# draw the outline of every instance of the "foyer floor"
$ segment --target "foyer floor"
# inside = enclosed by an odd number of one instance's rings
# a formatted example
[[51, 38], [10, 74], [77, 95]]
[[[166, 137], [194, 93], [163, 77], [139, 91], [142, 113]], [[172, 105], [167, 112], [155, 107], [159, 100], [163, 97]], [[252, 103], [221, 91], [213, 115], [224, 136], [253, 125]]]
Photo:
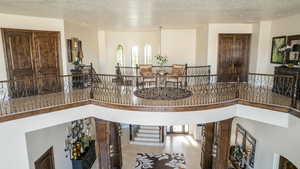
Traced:
[[185, 157], [186, 165], [186, 169], [200, 169], [200, 162], [201, 146], [200, 142], [196, 141], [192, 136], [188, 135], [167, 135], [166, 140], [165, 146], [145, 146], [129, 144], [128, 141], [128, 136], [127, 132], [124, 132], [122, 138], [123, 165], [122, 169], [133, 169], [135, 168], [136, 160], [137, 153], [183, 153]]

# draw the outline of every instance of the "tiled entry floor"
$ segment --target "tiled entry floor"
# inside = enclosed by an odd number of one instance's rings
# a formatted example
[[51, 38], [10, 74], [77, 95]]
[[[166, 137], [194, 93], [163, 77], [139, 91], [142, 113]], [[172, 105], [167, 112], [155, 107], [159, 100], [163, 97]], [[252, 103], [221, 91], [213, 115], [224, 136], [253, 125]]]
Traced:
[[200, 142], [194, 140], [192, 136], [186, 135], [168, 135], [166, 138], [166, 142], [165, 146], [145, 146], [128, 144], [128, 136], [124, 132], [124, 136], [122, 137], [122, 141], [123, 163], [123, 168], [121, 169], [134, 169], [135, 167], [137, 154], [140, 153], [156, 153], [154, 154], [161, 153], [183, 153], [185, 158], [186, 164], [186, 169], [200, 169], [200, 162], [201, 146]]

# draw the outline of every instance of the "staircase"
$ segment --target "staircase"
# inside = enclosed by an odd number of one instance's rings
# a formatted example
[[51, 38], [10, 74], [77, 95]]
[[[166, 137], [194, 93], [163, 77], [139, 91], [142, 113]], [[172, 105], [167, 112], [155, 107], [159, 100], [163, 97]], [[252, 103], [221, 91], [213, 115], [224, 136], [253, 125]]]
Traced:
[[161, 139], [164, 134], [161, 134], [162, 132], [161, 128], [158, 126], [146, 126], [140, 125], [142, 126], [136, 126], [132, 134], [132, 138], [130, 142], [132, 144], [142, 145], [153, 146], [163, 146], [164, 144]]

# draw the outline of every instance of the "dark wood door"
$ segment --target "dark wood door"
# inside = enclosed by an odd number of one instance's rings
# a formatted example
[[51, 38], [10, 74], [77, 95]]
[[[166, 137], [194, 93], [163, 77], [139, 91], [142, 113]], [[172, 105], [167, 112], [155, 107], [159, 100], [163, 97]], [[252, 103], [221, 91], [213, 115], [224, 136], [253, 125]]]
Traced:
[[[22, 95], [24, 93], [32, 95], [35, 94], [42, 94], [55, 91], [60, 88], [60, 84], [58, 78], [53, 78], [45, 80], [36, 80], [43, 77], [51, 75], [51, 77], [59, 75], [59, 64], [60, 46], [59, 39], [60, 41], [60, 36], [59, 32], [38, 31], [30, 30], [8, 29], [2, 29], [3, 38], [6, 57], [7, 67], [8, 76], [9, 80], [18, 80], [18, 82], [13, 82], [17, 84], [10, 85], [11, 91], [16, 91], [12, 93], [14, 96]], [[21, 83], [20, 80], [24, 80]]]
[[35, 169], [55, 169], [54, 159], [53, 152], [53, 147], [52, 147], [46, 151], [36, 162], [35, 160]]
[[202, 169], [212, 169], [212, 153], [214, 137], [214, 123], [207, 123], [203, 128], [203, 133], [202, 131], [203, 137], [202, 147], [201, 158], [200, 165]]
[[121, 141], [121, 127], [119, 123], [112, 123], [111, 121], [110, 126], [110, 149], [111, 163], [112, 169], [121, 169], [122, 167], [122, 158]]
[[228, 81], [233, 80], [234, 77], [233, 77], [227, 74], [238, 74], [239, 77], [241, 81], [246, 81], [247, 79], [247, 74], [249, 70], [249, 53], [251, 37], [251, 34], [219, 34], [219, 39], [218, 60], [218, 65], [217, 70], [218, 74], [222, 75], [222, 79], [220, 80], [224, 81]]
[[109, 127], [108, 122], [96, 119], [95, 121], [96, 123], [96, 127], [97, 149], [98, 155], [97, 155], [99, 162], [99, 169], [109, 169], [111, 168], [110, 163], [110, 155], [109, 148], [110, 150], [109, 143]]
[[226, 120], [215, 123], [214, 132], [214, 146], [215, 150], [212, 151], [214, 151], [213, 162], [213, 169], [227, 169], [228, 167], [229, 154], [230, 146], [231, 131], [232, 125], [232, 119], [228, 119], [230, 120]]
[[59, 33], [57, 32], [49, 32], [39, 31], [41, 32], [36, 32], [34, 33], [35, 57], [36, 73], [37, 77], [47, 77], [47, 80], [42, 79], [38, 80], [39, 89], [39, 93], [42, 94], [54, 92], [60, 89], [60, 79], [55, 78], [59, 75]]
[[109, 122], [96, 119], [96, 123], [97, 145], [98, 152], [99, 164], [100, 164], [99, 169], [121, 169], [122, 167], [122, 160], [121, 139], [121, 135], [120, 137], [121, 129], [120, 124], [118, 123]]
[[35, 93], [35, 86], [33, 81], [29, 81], [26, 79], [31, 79], [35, 78], [35, 70], [33, 50], [34, 50], [32, 37], [34, 32], [24, 30], [2, 29], [2, 32], [4, 44], [4, 48], [6, 56], [6, 63], [7, 71], [9, 80], [18, 80], [17, 82], [15, 81], [9, 84], [10, 89], [10, 95], [16, 97], [23, 94], [23, 92], [27, 92], [27, 94], [31, 94]]

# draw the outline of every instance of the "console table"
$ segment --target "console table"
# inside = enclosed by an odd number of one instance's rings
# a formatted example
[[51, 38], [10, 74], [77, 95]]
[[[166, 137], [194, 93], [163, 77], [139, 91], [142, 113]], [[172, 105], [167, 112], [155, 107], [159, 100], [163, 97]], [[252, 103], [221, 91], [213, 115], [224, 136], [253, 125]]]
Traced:
[[[287, 81], [282, 80], [282, 78], [280, 81], [279, 77], [275, 77], [272, 91], [280, 94], [288, 96], [292, 96], [292, 92], [287, 92], [290, 85]], [[274, 74], [277, 75], [287, 75], [296, 77], [296, 76], [298, 72], [300, 76], [300, 68], [295, 67], [280, 66], [276, 67], [275, 66], [275, 70]], [[298, 80], [298, 85], [296, 90], [297, 94], [297, 99], [299, 99], [300, 97], [300, 80]]]
[[90, 142], [90, 147], [88, 149], [79, 160], [72, 160], [72, 168], [75, 169], [91, 169], [96, 159], [95, 142], [94, 140]]

